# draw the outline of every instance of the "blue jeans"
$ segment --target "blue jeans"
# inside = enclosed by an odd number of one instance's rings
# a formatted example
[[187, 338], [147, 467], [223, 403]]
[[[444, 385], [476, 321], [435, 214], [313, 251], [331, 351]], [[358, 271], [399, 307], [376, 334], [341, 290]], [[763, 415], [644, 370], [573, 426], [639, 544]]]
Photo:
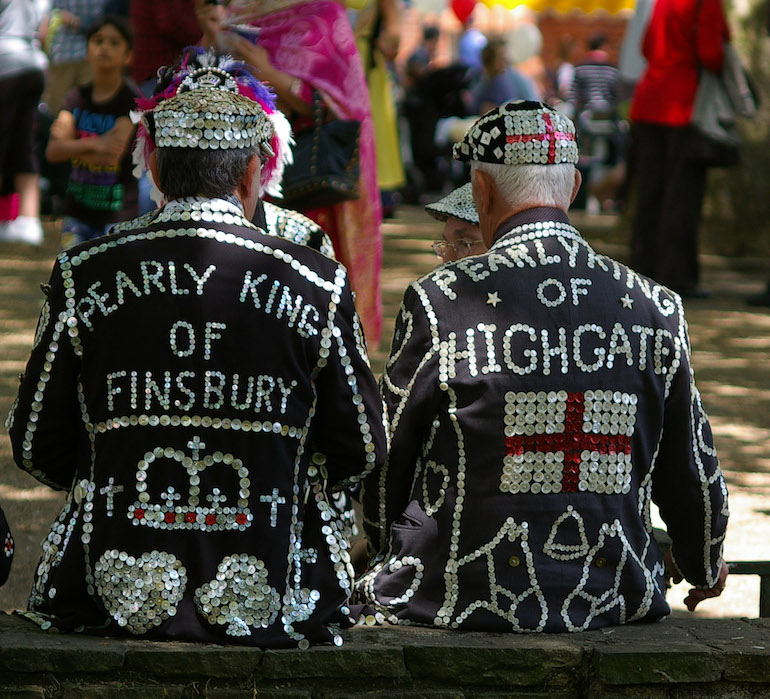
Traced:
[[90, 224], [72, 217], [64, 217], [62, 223], [62, 231], [60, 241], [60, 250], [62, 251], [72, 247], [80, 243], [93, 240], [106, 234], [113, 224]]

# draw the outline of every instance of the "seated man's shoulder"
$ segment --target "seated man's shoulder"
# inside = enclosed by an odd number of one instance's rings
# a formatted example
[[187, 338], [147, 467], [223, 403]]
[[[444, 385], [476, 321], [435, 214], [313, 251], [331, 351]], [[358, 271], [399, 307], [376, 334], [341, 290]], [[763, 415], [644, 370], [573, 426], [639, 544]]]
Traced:
[[231, 218], [226, 220], [222, 212], [210, 211], [196, 204], [187, 207], [184, 202], [177, 206], [171, 204], [112, 227], [108, 234], [96, 240], [86, 241], [59, 253], [59, 262], [82, 262], [96, 251], [104, 252], [127, 243], [151, 245], [158, 239], [178, 236], [211, 239], [242, 255], [264, 252], [285, 263], [289, 276], [292, 270], [312, 285], [332, 292], [348, 276], [345, 268], [334, 259], [330, 240], [320, 227], [308, 218], [296, 212], [265, 206], [268, 231], [258, 227], [234, 209], [229, 213]]
[[[326, 254], [314, 246], [293, 240], [289, 238], [258, 229], [258, 235], [263, 236], [262, 240], [268, 251], [272, 250], [275, 257], [282, 257], [283, 261], [293, 270], [311, 284], [324, 288], [328, 291], [332, 290], [326, 282], [339, 285], [340, 281], [348, 278], [347, 269], [333, 257]], [[282, 250], [282, 254], [275, 255], [277, 250]]]
[[306, 246], [321, 253], [327, 257], [334, 259], [334, 250], [330, 239], [321, 226], [311, 219], [300, 212], [283, 208], [270, 202], [264, 201], [264, 209], [266, 224], [266, 233]]
[[[525, 260], [518, 259], [516, 249], [494, 249], [485, 253], [442, 264], [410, 284], [405, 295], [406, 300], [418, 299], [422, 305], [443, 318], [467, 317], [470, 308], [490, 307], [505, 313], [513, 310], [510, 305], [497, 306], [506, 296], [515, 293], [518, 301], [514, 312], [522, 312], [521, 301], [530, 294], [534, 296], [538, 283], [542, 283], [542, 268], [533, 257], [524, 252]], [[614, 308], [623, 308], [626, 316], [646, 320], [648, 324], [678, 330], [684, 319], [684, 307], [681, 297], [677, 293], [623, 264], [589, 249], [589, 259], [578, 265], [575, 270], [553, 270], [544, 282], [564, 290], [564, 298], [568, 297], [573, 286], [578, 286], [578, 300], [582, 299], [581, 285], [591, 284], [591, 298], [598, 300], [590, 305], [590, 312], [614, 312]], [[536, 303], [534, 309], [546, 310]]]
[[430, 283], [437, 284], [443, 279], [456, 279], [460, 281], [466, 278], [472, 282], [477, 275], [478, 271], [489, 269], [488, 252], [478, 255], [468, 256], [461, 259], [444, 263], [439, 265], [435, 268], [418, 279], [415, 283], [424, 285]]
[[117, 223], [111, 227], [108, 233], [113, 234], [123, 233], [141, 229], [150, 226], [154, 221], [158, 214], [159, 209], [151, 211], [129, 220]]
[[476, 282], [484, 280], [493, 272], [499, 271], [489, 262], [489, 252], [478, 255], [470, 256], [455, 261], [447, 262], [438, 266], [412, 283], [410, 287], [414, 289], [422, 288], [429, 294], [437, 293], [454, 300], [458, 289], [462, 288], [464, 293], [473, 293], [473, 287]]
[[674, 315], [684, 315], [683, 301], [679, 294], [666, 286], [622, 263], [608, 257], [599, 256], [603, 259], [612, 264], [614, 272], [611, 279], [607, 279], [607, 285], [612, 284], [630, 292], [636, 291], [634, 305], [628, 307], [641, 312], [645, 308], [658, 313], [666, 317]]

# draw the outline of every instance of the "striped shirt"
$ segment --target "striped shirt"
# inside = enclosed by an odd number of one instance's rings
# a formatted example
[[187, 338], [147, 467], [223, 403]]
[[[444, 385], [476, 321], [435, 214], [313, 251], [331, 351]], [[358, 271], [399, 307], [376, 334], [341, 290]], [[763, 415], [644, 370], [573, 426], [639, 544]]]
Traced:
[[613, 66], [602, 63], [585, 63], [575, 67], [573, 78], [569, 93], [569, 101], [575, 106], [576, 114], [588, 109], [594, 112], [614, 113], [618, 103], [619, 81], [619, 71]]

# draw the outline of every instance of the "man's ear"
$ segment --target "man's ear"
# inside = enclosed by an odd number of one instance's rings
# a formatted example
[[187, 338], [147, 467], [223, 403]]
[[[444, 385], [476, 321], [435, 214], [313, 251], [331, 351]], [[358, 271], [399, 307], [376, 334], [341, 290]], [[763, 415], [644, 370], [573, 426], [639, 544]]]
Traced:
[[476, 169], [474, 172], [473, 197], [477, 210], [480, 215], [485, 215], [489, 213], [492, 207], [494, 183], [489, 173]]
[[148, 164], [151, 175], [156, 187], [164, 194], [166, 193], [162, 190], [160, 181], [159, 172], [156, 155], [156, 150], [153, 150], [150, 155]]
[[472, 169], [472, 193], [474, 201], [480, 220], [479, 228], [483, 242], [489, 248], [492, 244], [495, 230], [499, 222], [494, 211], [496, 191], [496, 186], [492, 177], [489, 173], [476, 169]]
[[255, 154], [249, 159], [246, 171], [243, 176], [237, 187], [237, 193], [243, 203], [251, 198], [256, 196], [259, 188], [259, 179], [261, 171], [261, 163], [259, 157]]
[[236, 188], [235, 194], [240, 200], [243, 207], [245, 216], [251, 221], [259, 201], [260, 191], [261, 163], [260, 158], [255, 154], [250, 157], [246, 170]]
[[576, 166], [574, 174], [574, 180], [573, 187], [570, 200], [570, 205], [574, 202], [579, 190], [582, 183], [582, 175]]

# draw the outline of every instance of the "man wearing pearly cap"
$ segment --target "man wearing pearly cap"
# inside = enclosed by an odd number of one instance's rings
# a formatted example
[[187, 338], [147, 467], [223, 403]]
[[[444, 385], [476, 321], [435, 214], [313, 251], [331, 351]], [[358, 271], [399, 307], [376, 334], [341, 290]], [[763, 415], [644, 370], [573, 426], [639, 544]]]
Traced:
[[681, 298], [618, 262], [595, 252], [572, 225], [566, 212], [580, 185], [574, 124], [559, 113], [538, 102], [512, 102], [485, 114], [454, 147], [455, 158], [470, 162], [472, 191], [487, 252], [445, 264], [408, 286], [399, 315], [390, 357], [382, 384], [390, 442], [389, 459], [363, 482], [364, 513], [374, 557], [371, 569], [356, 583], [360, 599], [390, 622], [495, 631], [575, 631], [665, 617], [671, 611], [665, 599], [664, 560], [652, 534], [651, 503], [656, 502], [673, 541], [673, 576], [683, 575], [694, 587], [685, 601], [690, 609], [723, 590], [727, 570], [721, 555], [727, 519], [726, 487], [716, 459], [709, 424], [692, 378], [689, 346]]
[[102, 238], [59, 254], [19, 394], [8, 420], [16, 463], [44, 483], [67, 493], [66, 503], [45, 540], [26, 615], [44, 628], [275, 647], [342, 641], [337, 628], [346, 621], [352, 573], [343, 526], [331, 501], [332, 491], [353, 484], [385, 459], [380, 397], [369, 364], [345, 268], [314, 250], [266, 233], [249, 222], [261, 191], [276, 191], [288, 146], [289, 132], [271, 93], [240, 64], [225, 56], [190, 49], [176, 68], [165, 71], [154, 98], [143, 103], [136, 160], [148, 163], [163, 206]]
[[432, 245], [432, 249], [441, 262], [455, 261], [469, 255], [478, 254], [486, 249], [479, 228], [479, 218], [472, 198], [471, 183], [467, 183], [454, 190], [444, 197], [425, 206], [426, 211], [435, 219], [444, 223], [441, 240], [435, 241]]

